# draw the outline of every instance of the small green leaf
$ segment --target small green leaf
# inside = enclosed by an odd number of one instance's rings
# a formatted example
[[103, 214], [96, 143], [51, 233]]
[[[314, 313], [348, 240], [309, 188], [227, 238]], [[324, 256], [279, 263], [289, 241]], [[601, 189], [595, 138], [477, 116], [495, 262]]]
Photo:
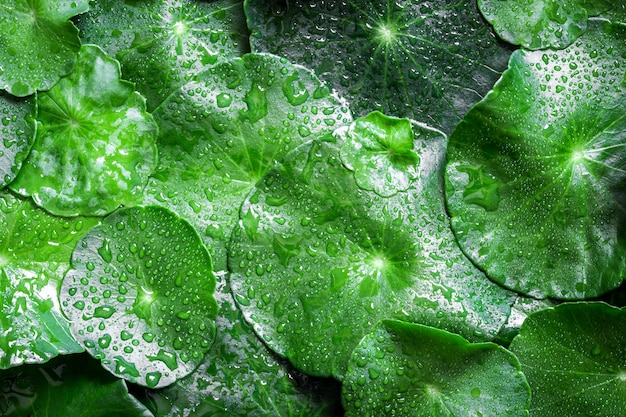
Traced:
[[421, 120], [448, 134], [472, 105], [480, 100], [492, 87], [506, 66], [511, 50], [503, 43], [497, 42], [489, 25], [482, 19], [475, 0], [398, 1], [380, 0], [354, 0], [346, 2], [327, 2], [249, 0], [244, 3], [250, 29], [252, 51], [273, 53], [314, 69], [319, 76], [348, 100], [354, 115], [363, 116], [375, 110], [399, 117]]
[[0, 68], [0, 87], [16, 96], [26, 96], [32, 94], [37, 90], [48, 90], [63, 76], [72, 71], [81, 45], [77, 29], [69, 19], [88, 10], [89, 0], [4, 0], [0, 6]]
[[530, 389], [516, 357], [502, 347], [492, 343], [472, 344], [458, 335], [425, 326], [392, 320], [384, 320], [362, 339], [351, 355], [347, 372], [343, 381], [343, 402], [346, 409], [346, 417], [373, 417], [398, 416], [429, 417], [478, 416], [489, 417], [516, 416], [528, 416], [527, 408], [530, 401]]
[[19, 199], [6, 192], [0, 192], [0, 336], [0, 370], [26, 363], [42, 363], [57, 355], [83, 351], [70, 334], [69, 324], [61, 312], [57, 295], [62, 277], [70, 266], [71, 253], [78, 239], [85, 235], [98, 221], [92, 218], [65, 219], [52, 216], [35, 206], [32, 202]]
[[145, 101], [134, 89], [133, 85], [120, 79], [119, 64], [96, 46], [88, 45], [81, 49], [75, 71], [60, 81], [50, 91], [38, 94], [37, 134], [34, 145], [19, 174], [11, 186], [12, 190], [26, 196], [32, 196], [36, 203], [53, 214], [66, 216], [81, 215], [103, 215], [111, 212], [122, 204], [136, 203], [156, 163], [157, 155], [156, 145], [157, 127], [152, 117], [145, 109]]
[[98, 44], [109, 54], [120, 61], [124, 77], [136, 84], [137, 88], [147, 99], [147, 104], [150, 111], [158, 107], [168, 95], [189, 81], [192, 76], [210, 67], [239, 55], [247, 48], [247, 31], [242, 0], [217, 0], [201, 2], [189, 0], [151, 0], [135, 1], [99, 0], [93, 3], [88, 13], [81, 16], [77, 24], [84, 42]]
[[65, 275], [60, 292], [62, 310], [72, 322], [71, 331], [75, 338], [95, 357], [102, 360], [103, 366], [119, 377], [153, 388], [165, 386], [190, 373], [199, 365], [215, 338], [215, 318], [217, 314], [217, 305], [214, 297], [215, 281], [210, 257], [193, 228], [186, 222], [161, 207], [120, 209], [104, 219], [101, 225], [93, 229], [77, 245], [72, 257], [72, 269]]
[[603, 303], [564, 303], [554, 308], [536, 312], [527, 318], [510, 347], [511, 351], [518, 356], [533, 393], [530, 409], [531, 416], [541, 417], [583, 415], [606, 416], [621, 416], [626, 408], [626, 340], [626, 310], [615, 308]]
[[34, 118], [36, 110], [36, 102], [34, 98], [18, 99], [0, 90], [0, 188], [11, 182], [16, 176], [33, 143], [35, 134], [35, 127]]
[[265, 54], [250, 54], [216, 66], [200, 74], [169, 97], [154, 114], [161, 127], [159, 142], [159, 165], [144, 194], [146, 203], [164, 205], [190, 221], [203, 237], [216, 263], [216, 270], [226, 269], [226, 246], [232, 229], [238, 218], [238, 210], [245, 197], [263, 175], [290, 150], [318, 135], [331, 132], [336, 128], [351, 121], [351, 116], [348, 110], [310, 70], [294, 65], [282, 58]]
[[[384, 197], [392, 196], [398, 192], [407, 190], [418, 177], [419, 167], [419, 157], [414, 150], [415, 144], [415, 135], [409, 119], [400, 119], [386, 116], [378, 112], [374, 112], [353, 122], [345, 136], [346, 140], [341, 149], [341, 158], [346, 167], [354, 172], [357, 184], [365, 190], [373, 191]], [[419, 134], [438, 136], [442, 133], [419, 125]]]
[[43, 365], [22, 367], [0, 373], [0, 414], [4, 417], [33, 417], [52, 416], [75, 417], [151, 417], [152, 415], [145, 407], [129, 394], [125, 383], [102, 369], [98, 362], [83, 354], [59, 357]]
[[626, 55], [626, 31], [622, 25], [591, 21], [588, 31], [567, 49], [556, 51], [517, 51], [512, 57], [510, 66], [491, 94], [473, 108], [455, 130], [449, 140], [446, 175], [448, 207], [457, 239], [463, 250], [493, 280], [516, 291], [538, 298], [579, 299], [598, 296], [620, 285], [626, 272], [626, 231], [624, 223], [624, 185], [626, 181], [626, 87], [626, 66], [615, 64]]

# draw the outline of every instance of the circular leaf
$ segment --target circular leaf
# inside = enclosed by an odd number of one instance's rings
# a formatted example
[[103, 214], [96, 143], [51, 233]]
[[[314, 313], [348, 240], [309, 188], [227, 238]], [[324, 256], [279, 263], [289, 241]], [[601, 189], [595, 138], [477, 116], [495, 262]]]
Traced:
[[89, 6], [89, 0], [41, 0], [37, 1], [19, 0], [4, 0], [0, 8], [0, 77], [0, 87], [16, 96], [26, 96], [32, 94], [37, 90], [48, 90], [62, 77], [72, 71], [81, 45], [77, 29], [68, 19], [86, 11]]
[[572, 415], [614, 416], [623, 415], [626, 405], [625, 393], [626, 386], [626, 310], [615, 308], [603, 303], [565, 303], [553, 308], [534, 313], [528, 317], [510, 346], [511, 351], [518, 356], [533, 393], [530, 409], [531, 415], [544, 417]]
[[72, 267], [63, 280], [60, 297], [63, 311], [72, 321], [72, 334], [94, 357], [101, 359], [104, 367], [120, 377], [152, 388], [165, 386], [190, 373], [198, 366], [215, 338], [215, 318], [217, 314], [217, 304], [214, 297], [215, 281], [210, 257], [193, 228], [186, 222], [165, 209], [157, 207], [120, 209], [104, 219], [101, 226], [95, 228], [79, 242], [72, 256]]
[[226, 269], [226, 246], [238, 215], [238, 210], [245, 197], [267, 170], [283, 157], [288, 151], [317, 135], [332, 132], [335, 128], [351, 121], [350, 112], [311, 71], [275, 56], [264, 54], [249, 54], [219, 65], [199, 75], [171, 96], [155, 113], [161, 129], [159, 144], [159, 165], [144, 193], [146, 203], [164, 205], [190, 221], [203, 236], [219, 270]]
[[19, 174], [10, 188], [23, 195], [32, 196], [36, 203], [53, 214], [67, 216], [80, 215], [104, 215], [116, 209], [121, 204], [129, 204], [137, 200], [156, 164], [157, 154], [156, 144], [157, 127], [152, 117], [145, 109], [145, 100], [135, 92], [132, 84], [120, 80], [119, 64], [96, 46], [84, 46], [81, 50], [75, 71], [63, 79], [49, 91], [38, 95], [37, 133], [34, 145]]
[[36, 110], [36, 103], [33, 98], [19, 99], [0, 91], [0, 120], [1, 126], [0, 141], [0, 188], [11, 182], [16, 176], [33, 143], [35, 132], [35, 127], [34, 118]]
[[[318, 140], [300, 147], [285, 157], [284, 163], [271, 170], [242, 205], [240, 227], [233, 232], [229, 255], [231, 286], [246, 318], [265, 342], [279, 354], [287, 357], [304, 372], [322, 376], [343, 374], [350, 351], [379, 319], [393, 317], [424, 323], [460, 333], [473, 340], [487, 340], [493, 338], [504, 323], [514, 300], [513, 294], [492, 283], [466, 259], [455, 242], [445, 214], [441, 182], [445, 137], [440, 131], [421, 130], [414, 149], [420, 160], [420, 179], [408, 190], [386, 198], [359, 188], [352, 173], [341, 164], [338, 145]], [[346, 134], [346, 128], [337, 131], [337, 141]]]
[[416, 417], [481, 416], [485, 417], [518, 416], [528, 416], [527, 408], [530, 401], [530, 389], [516, 357], [502, 347], [492, 343], [471, 344], [460, 336], [429, 327], [392, 320], [384, 320], [362, 339], [351, 355], [347, 372], [343, 381], [343, 402], [346, 409], [346, 417], [357, 417], [412, 416]]
[[614, 63], [626, 55], [626, 31], [623, 26], [591, 21], [589, 31], [566, 50], [538, 52], [517, 51], [512, 57], [510, 67], [492, 93], [472, 109], [450, 137], [446, 175], [448, 206], [457, 240], [468, 256], [494, 280], [512, 289], [537, 298], [549, 297], [575, 299], [597, 296], [618, 286], [626, 272], [626, 249], [624, 221], [626, 173], [626, 118], [623, 110], [626, 106], [626, 67]]

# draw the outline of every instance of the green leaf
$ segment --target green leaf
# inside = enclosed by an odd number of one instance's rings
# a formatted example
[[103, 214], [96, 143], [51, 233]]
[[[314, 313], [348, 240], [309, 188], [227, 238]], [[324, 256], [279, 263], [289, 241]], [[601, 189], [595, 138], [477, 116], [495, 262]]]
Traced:
[[62, 310], [72, 322], [71, 331], [75, 338], [112, 373], [133, 382], [153, 388], [165, 386], [190, 373], [199, 365], [215, 338], [215, 318], [217, 314], [217, 304], [213, 295], [215, 283], [211, 259], [193, 228], [186, 222], [167, 210], [159, 207], [120, 209], [104, 219], [101, 225], [91, 230], [77, 245], [72, 257], [72, 269], [65, 275], [60, 292]]
[[574, 415], [614, 416], [623, 415], [626, 405], [626, 365], [624, 361], [626, 354], [626, 310], [610, 307], [605, 303], [566, 303], [551, 309], [540, 311], [529, 316], [522, 326], [519, 333], [510, 346], [511, 351], [517, 355], [533, 392], [530, 410], [532, 416], [542, 417]]
[[219, 417], [244, 416], [249, 417], [283, 416], [332, 417], [341, 413], [339, 384], [335, 381], [319, 380], [300, 374], [279, 361], [256, 336], [251, 327], [246, 324], [240, 311], [237, 307], [224, 276], [218, 276], [216, 296], [220, 307], [220, 314], [216, 320], [217, 338], [201, 365], [190, 375], [159, 391], [147, 391], [143, 402], [154, 412], [155, 416], [186, 417], [200, 417], [204, 416]]
[[530, 390], [516, 357], [502, 347], [492, 343], [472, 344], [458, 335], [425, 326], [392, 320], [384, 320], [365, 336], [351, 355], [343, 385], [343, 402], [346, 409], [346, 417], [412, 416], [416, 417], [449, 416], [528, 416], [527, 408], [530, 401]]
[[626, 21], [626, 9], [621, 0], [540, 0], [479, 0], [478, 5], [486, 20], [493, 25], [496, 32], [505, 41], [531, 49], [541, 49], [550, 48], [561, 49], [567, 47], [587, 29], [588, 17], [600, 15], [616, 18], [622, 22]]
[[[386, 116], [378, 112], [374, 112], [366, 117], [356, 120], [345, 135], [346, 139], [341, 149], [341, 158], [346, 167], [355, 173], [355, 179], [358, 185], [365, 190], [374, 191], [382, 197], [392, 196], [399, 191], [406, 191], [419, 176], [418, 170], [419, 158], [414, 150], [414, 133], [409, 119], [400, 119]], [[425, 134], [436, 134], [436, 132], [428, 132], [428, 127], [424, 126]]]
[[238, 210], [245, 197], [267, 170], [283, 157], [289, 150], [319, 134], [330, 132], [339, 126], [351, 121], [351, 116], [347, 109], [311, 71], [274, 56], [265, 54], [250, 54], [207, 70], [173, 94], [154, 114], [161, 127], [159, 142], [159, 165], [144, 194], [146, 203], [164, 205], [190, 221], [203, 237], [216, 263], [216, 270], [226, 269], [226, 246], [232, 229], [238, 218]]
[[618, 286], [626, 273], [624, 213], [626, 154], [626, 67], [614, 64], [626, 55], [626, 31], [623, 26], [591, 21], [587, 33], [566, 50], [537, 52], [518, 51], [513, 55], [509, 68], [491, 94], [472, 109], [450, 137], [448, 150], [447, 183], [448, 206], [457, 240], [469, 257], [494, 280], [509, 288], [537, 298], [549, 297], [575, 299], [597, 296]]
[[13, 97], [1, 91], [0, 92], [0, 117], [1, 129], [0, 138], [2, 142], [0, 145], [0, 189], [13, 180], [17, 174], [33, 143], [35, 132], [34, 116], [36, 111], [36, 103], [33, 98], [21, 99]]
[[[343, 166], [338, 145], [318, 140], [300, 147], [288, 155], [282, 164], [271, 170], [242, 205], [240, 226], [233, 232], [229, 255], [231, 283], [236, 300], [257, 333], [277, 353], [290, 359], [298, 369], [314, 375], [342, 377], [351, 350], [376, 322], [383, 318], [400, 318], [457, 332], [472, 340], [489, 340], [496, 335], [508, 316], [514, 296], [491, 282], [462, 255], [453, 237], [443, 205], [442, 168], [446, 137], [440, 132], [414, 124], [413, 129], [421, 135], [415, 138], [415, 152], [419, 158], [420, 179], [408, 190], [387, 198], [359, 188], [352, 173]], [[337, 140], [341, 141], [354, 126], [337, 130]]]
[[57, 355], [83, 351], [70, 334], [69, 324], [61, 312], [57, 295], [62, 277], [69, 268], [71, 253], [77, 241], [92, 227], [97, 224], [97, 220], [87, 218], [65, 219], [51, 216], [30, 202], [18, 199], [6, 192], [1, 192], [0, 198], [0, 370], [26, 363], [42, 363]]
[[360, 0], [345, 2], [332, 2], [282, 1], [250, 0], [245, 2], [253, 52], [271, 52], [310, 67], [351, 103], [351, 110], [361, 117], [376, 109], [387, 114], [421, 120], [432, 126], [449, 133], [472, 105], [477, 102], [489, 91], [504, 69], [510, 54], [510, 48], [496, 41], [488, 24], [482, 19], [474, 0], [439, 0], [427, 2], [413, 0], [401, 2], [385, 0]]
[[63, 76], [72, 71], [81, 45], [77, 29], [69, 19], [88, 10], [89, 0], [8, 0], [4, 0], [0, 6], [0, 87], [16, 96], [26, 96], [32, 94], [37, 90], [48, 90]]
[[153, 416], [145, 407], [129, 394], [125, 382], [114, 377], [100, 367], [98, 362], [85, 355], [72, 355], [53, 359], [44, 365], [23, 367], [0, 373], [0, 415], [7, 417], [150, 417]]
[[115, 57], [120, 61], [124, 78], [137, 84], [137, 88], [147, 99], [148, 109], [152, 110], [159, 106], [167, 96], [189, 81], [192, 76], [211, 66], [241, 54], [247, 47], [247, 30], [243, 11], [242, 0], [218, 0], [200, 2], [189, 0], [151, 0], [135, 1], [99, 0], [92, 5], [90, 11], [80, 17], [77, 24], [84, 42], [98, 44], [110, 55]]
[[120, 80], [120, 71], [118, 62], [107, 57], [101, 49], [92, 45], [86, 45], [81, 49], [75, 71], [63, 79], [49, 91], [38, 95], [37, 133], [34, 145], [19, 174], [11, 185], [11, 189], [25, 196], [32, 196], [36, 203], [53, 214], [66, 216], [83, 215], [103, 215], [111, 212], [122, 204], [136, 203], [156, 163], [157, 155], [156, 145], [157, 127], [151, 115], [146, 112], [144, 98], [134, 91], [132, 83]]

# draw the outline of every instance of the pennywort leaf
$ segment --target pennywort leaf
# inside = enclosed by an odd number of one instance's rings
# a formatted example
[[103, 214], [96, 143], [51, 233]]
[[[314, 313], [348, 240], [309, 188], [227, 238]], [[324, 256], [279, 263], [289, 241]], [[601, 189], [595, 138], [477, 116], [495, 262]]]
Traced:
[[193, 228], [186, 222], [165, 209], [158, 207], [120, 209], [104, 219], [101, 225], [91, 230], [77, 245], [72, 257], [72, 268], [64, 277], [60, 292], [62, 310], [71, 321], [71, 334], [95, 357], [101, 360], [104, 367], [119, 377], [153, 388], [165, 386], [190, 373], [200, 364], [204, 355], [214, 341], [217, 304], [213, 295], [215, 284], [211, 258]]
[[38, 94], [37, 132], [34, 144], [18, 176], [11, 185], [11, 189], [22, 195], [31, 196], [37, 204], [54, 214], [66, 216], [83, 215], [103, 215], [109, 213], [122, 204], [131, 204], [138, 199], [156, 163], [157, 155], [156, 145], [157, 127], [151, 115], [146, 111], [144, 98], [135, 92], [132, 84], [120, 79], [119, 63], [107, 56], [98, 46], [86, 45], [81, 49], [75, 71], [63, 79], [49, 91]]
[[36, 101], [33, 97], [25, 98], [17, 98], [0, 91], [0, 140], [0, 188], [11, 182], [16, 176], [33, 143], [35, 134], [35, 125], [34, 118], [36, 110]]
[[63, 76], [72, 71], [81, 45], [77, 29], [69, 19], [88, 10], [89, 0], [5, 0], [0, 6], [0, 84], [1, 88], [16, 96], [26, 96], [32, 94], [37, 90], [48, 90]]
[[626, 267], [624, 216], [624, 185], [626, 181], [626, 83], [626, 67], [615, 64], [626, 56], [626, 31], [622, 25], [591, 21], [588, 31], [567, 49], [560, 51], [515, 52], [509, 67], [492, 93], [472, 109], [451, 135], [448, 148], [447, 199], [453, 229], [462, 248], [493, 280], [519, 292], [539, 298], [577, 299], [597, 296], [618, 286], [622, 281]]
[[612, 307], [604, 303], [591, 302], [587, 303], [565, 303], [554, 308], [540, 311], [529, 316], [522, 326], [518, 335], [511, 344], [510, 350], [518, 356], [533, 393], [530, 409], [531, 416], [544, 417], [583, 414], [603, 416], [622, 415], [626, 406], [626, 364], [624, 360], [626, 353], [626, 310]]
[[528, 416], [527, 408], [530, 401], [530, 389], [516, 357], [500, 346], [493, 343], [483, 343], [473, 344], [455, 334], [425, 326], [393, 320], [384, 320], [362, 339], [351, 355], [344, 381], [342, 394], [347, 417], [413, 416], [418, 417], [447, 416]]

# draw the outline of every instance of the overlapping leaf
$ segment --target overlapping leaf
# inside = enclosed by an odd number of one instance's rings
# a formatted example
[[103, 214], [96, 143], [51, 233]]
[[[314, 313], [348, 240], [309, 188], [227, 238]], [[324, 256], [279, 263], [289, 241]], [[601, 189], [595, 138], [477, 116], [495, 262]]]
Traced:
[[0, 92], [0, 176], [0, 188], [11, 182], [16, 176], [34, 141], [35, 129], [35, 125], [34, 118], [36, 110], [36, 103], [34, 98], [19, 99], [3, 92]]
[[254, 0], [245, 2], [253, 52], [272, 52], [315, 69], [316, 73], [349, 100], [352, 111], [360, 117], [376, 109], [391, 115], [416, 119], [449, 133], [466, 111], [489, 91], [505, 67], [511, 50], [497, 42], [488, 24], [481, 18], [475, 0], [450, 0], [424, 1], [358, 0], [343, 2], [277, 1]]
[[565, 51], [515, 52], [509, 68], [492, 93], [472, 109], [451, 135], [448, 148], [447, 187], [448, 206], [456, 236], [464, 251], [494, 280], [517, 291], [537, 297], [572, 299], [597, 296], [618, 286], [626, 273], [625, 233], [623, 216], [626, 178], [626, 66], [618, 64], [626, 57], [626, 31], [623, 25], [614, 25], [607, 22], [590, 22], [589, 30]]
[[60, 291], [61, 307], [71, 322], [71, 334], [96, 358], [102, 360], [103, 366], [119, 377], [153, 388], [166, 386], [190, 373], [199, 365], [215, 338], [215, 319], [218, 308], [214, 297], [215, 281], [211, 259], [199, 237], [190, 225], [167, 210], [159, 207], [121, 209], [107, 217], [78, 243], [72, 255], [72, 268], [64, 277]]
[[[395, 317], [439, 327], [462, 334], [472, 340], [487, 340], [495, 337], [510, 311], [513, 295], [492, 283], [463, 256], [454, 240], [444, 211], [441, 179], [445, 137], [441, 132], [414, 123], [415, 152], [418, 157], [420, 177], [409, 189], [387, 198], [359, 188], [353, 174], [343, 166], [338, 145], [318, 140], [293, 150], [282, 164], [271, 170], [251, 193], [242, 207], [240, 225], [233, 234], [229, 255], [232, 288], [246, 318], [265, 342], [278, 353], [287, 357], [301, 370], [316, 375], [342, 376], [350, 352], [375, 323], [382, 318]], [[344, 128], [337, 132], [337, 140], [350, 129]]]

